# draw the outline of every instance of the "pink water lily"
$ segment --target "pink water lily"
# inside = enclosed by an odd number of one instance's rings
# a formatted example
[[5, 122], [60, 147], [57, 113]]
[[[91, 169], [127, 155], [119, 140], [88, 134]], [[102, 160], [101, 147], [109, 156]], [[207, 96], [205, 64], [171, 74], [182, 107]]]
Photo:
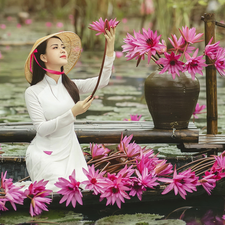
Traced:
[[1, 191], [1, 195], [3, 195], [1, 199], [1, 206], [2, 210], [6, 210], [8, 209], [4, 206], [6, 201], [9, 201], [14, 209], [15, 211], [16, 209], [16, 205], [14, 204], [18, 204], [22, 205], [24, 200], [26, 197], [23, 191], [19, 190], [22, 188], [14, 185], [11, 178], [7, 179], [6, 177], [7, 173], [7, 170], [3, 175], [3, 171], [1, 174], [1, 188], [0, 186]]
[[179, 193], [182, 198], [185, 199], [187, 198], [185, 197], [187, 194], [185, 189], [186, 189], [183, 183], [184, 183], [185, 176], [181, 174], [177, 174], [176, 167], [174, 170], [173, 177], [172, 179], [166, 178], [158, 178], [158, 181], [165, 182], [165, 183], [169, 183], [162, 193], [162, 194], [166, 194], [172, 190], [174, 190], [175, 195], [177, 195]]
[[145, 59], [145, 55], [140, 53], [137, 42], [138, 42], [138, 37], [141, 35], [140, 32], [141, 31], [137, 32], [134, 31], [134, 37], [128, 33], [127, 34], [126, 38], [124, 40], [125, 45], [122, 45], [123, 51], [121, 52], [126, 52], [126, 56], [124, 56], [128, 59], [126, 60], [130, 60], [135, 58], [137, 60], [141, 58], [143, 60]]
[[29, 25], [32, 24], [32, 19], [26, 19], [25, 22], [25, 24]]
[[157, 53], [161, 55], [162, 54], [164, 54], [167, 50], [167, 46], [165, 41], [163, 39], [160, 43], [159, 41], [160, 46], [160, 50], [157, 51]]
[[50, 190], [46, 189], [46, 184], [49, 182], [47, 181], [42, 180], [38, 182], [36, 180], [35, 182], [30, 184], [28, 188], [28, 189], [25, 190], [24, 193], [30, 200], [31, 198], [30, 209], [30, 213], [32, 217], [37, 215], [41, 214], [42, 210], [47, 211], [48, 211], [46, 204], [50, 204], [50, 203], [52, 200], [53, 199], [46, 197], [49, 196], [52, 191], [53, 190]]
[[12, 181], [14, 180], [11, 178], [6, 179], [8, 178], [6, 178], [7, 174], [7, 171], [4, 172], [6, 173], [1, 172], [1, 188], [5, 189], [6, 184], [8, 187], [14, 184], [13, 183]]
[[7, 182], [5, 185], [5, 199], [9, 201], [10, 202], [12, 206], [15, 211], [17, 210], [15, 204], [18, 204], [23, 205], [23, 202], [26, 197], [23, 191], [19, 190], [22, 188], [20, 187], [18, 187], [14, 185], [13, 184], [8, 186]]
[[35, 182], [30, 184], [27, 190], [25, 190], [25, 194], [27, 195], [31, 195], [34, 196], [39, 195], [43, 197], [47, 196], [53, 191], [46, 189], [46, 184], [47, 186], [48, 181], [44, 181], [42, 178], [42, 180], [37, 182], [36, 180]]
[[123, 150], [126, 146], [127, 148], [129, 144], [133, 137], [133, 135], [127, 136], [129, 137], [125, 136], [123, 139], [123, 133], [121, 133], [121, 139], [119, 144], [117, 148], [119, 149], [117, 150], [123, 151]]
[[145, 190], [146, 192], [146, 188], [140, 184], [139, 180], [135, 177], [132, 177], [130, 180], [131, 182], [129, 195], [132, 196], [138, 195], [137, 196], [140, 201], [142, 200], [142, 195]]
[[203, 36], [203, 33], [196, 34], [196, 28], [193, 28], [195, 27], [189, 29], [186, 25], [185, 27], [182, 27], [182, 31], [180, 28], [179, 30], [181, 34], [187, 43], [193, 44], [196, 43], [203, 41], [204, 40], [197, 40]]
[[2, 29], [6, 29], [6, 25], [4, 24], [0, 24], [0, 28]]
[[128, 158], [131, 159], [134, 157], [138, 157], [136, 156], [140, 155], [141, 150], [142, 150], [141, 146], [136, 144], [137, 143], [131, 143], [126, 146], [124, 146], [123, 151]]
[[214, 157], [216, 161], [215, 160], [216, 169], [221, 169], [225, 171], [225, 157], [223, 153], [218, 156], [214, 156]]
[[192, 57], [188, 54], [185, 51], [185, 56], [187, 60], [187, 61], [184, 66], [184, 70], [186, 70], [191, 74], [193, 81], [195, 78], [196, 73], [198, 73], [202, 75], [203, 77], [203, 68], [207, 66], [207, 64], [205, 64], [205, 59], [203, 59], [203, 55], [199, 56], [197, 56], [198, 52], [198, 50], [197, 48]]
[[156, 164], [155, 168], [154, 169], [154, 174], [156, 174], [158, 176], [162, 176], [167, 175], [173, 173], [173, 169], [172, 171], [173, 165], [170, 163], [166, 163], [166, 160], [162, 160], [160, 163]]
[[140, 121], [140, 120], [142, 116], [143, 115], [139, 115], [138, 114], [134, 115], [130, 115], [130, 119], [123, 119], [126, 121]]
[[18, 23], [17, 25], [17, 29], [18, 27], [19, 29], [23, 26], [22, 25]]
[[198, 119], [196, 118], [198, 118], [197, 114], [201, 114], [203, 112], [200, 112], [206, 108], [206, 105], [201, 105], [200, 107], [199, 103], [197, 103], [195, 109], [195, 111], [193, 113], [194, 118]]
[[127, 23], [128, 19], [127, 18], [123, 18], [122, 21], [122, 23], [125, 23], [123, 24]]
[[[98, 20], [100, 21], [91, 22], [93, 23], [89, 25], [89, 29], [96, 31], [97, 31], [99, 32], [95, 35], [99, 35], [103, 33], [104, 35], [105, 31], [105, 23], [107, 20], [107, 18], [104, 22], [102, 18], [102, 17]], [[108, 21], [109, 27], [113, 27], [112, 28], [116, 27], [119, 23], [119, 21], [116, 21], [116, 17], [113, 21], [112, 19]]]
[[184, 63], [183, 62], [178, 60], [181, 56], [180, 54], [176, 55], [172, 51], [171, 54], [165, 53], [164, 52], [165, 58], [161, 58], [156, 62], [159, 64], [161, 64], [165, 67], [160, 71], [160, 75], [161, 74], [167, 71], [168, 71], [168, 73], [172, 74], [173, 79], [175, 79], [176, 75], [179, 76], [180, 76], [179, 72], [181, 71], [181, 72], [183, 71], [183, 67]]
[[120, 176], [122, 176], [122, 181], [125, 185], [128, 181], [129, 184], [129, 180], [130, 178], [133, 174], [135, 170], [131, 168], [134, 166], [132, 164], [129, 168], [126, 163], [125, 167], [118, 172], [117, 177]]
[[185, 45], [186, 43], [184, 38], [182, 37], [184, 36], [180, 36], [180, 37], [177, 41], [177, 38], [175, 34], [173, 34], [175, 35], [171, 34], [172, 40], [169, 38], [168, 38], [170, 42], [173, 46], [174, 48], [169, 49], [169, 51], [175, 51], [177, 53], [183, 53], [185, 51], [187, 53], [192, 53], [192, 52], [195, 48], [196, 47], [187, 46], [186, 51], [185, 50]]
[[194, 191], [197, 191], [196, 186], [197, 186], [199, 177], [196, 176], [194, 171], [193, 173], [190, 168], [189, 170], [188, 168], [188, 170], [183, 171], [179, 173], [179, 175], [183, 175], [184, 176], [183, 181], [183, 189], [188, 192], [192, 192], [191, 193]]
[[45, 23], [46, 27], [51, 28], [52, 27], [52, 23], [51, 22], [47, 22]]
[[119, 51], [116, 51], [115, 54], [116, 54], [116, 58], [120, 58], [123, 57], [123, 52]]
[[148, 63], [150, 62], [151, 58], [151, 56], [156, 54], [156, 52], [161, 50], [161, 45], [159, 42], [161, 35], [158, 36], [157, 33], [157, 31], [153, 32], [150, 28], [147, 30], [143, 28], [142, 31], [143, 31], [143, 35], [141, 34], [137, 36], [138, 40], [134, 43], [138, 46], [138, 53], [139, 51], [141, 56], [142, 55], [147, 54], [148, 56]]
[[141, 14], [146, 14], [146, 15], [150, 14], [154, 12], [154, 5], [152, 0], [146, 0], [142, 1], [140, 8]]
[[104, 193], [101, 194], [100, 199], [101, 200], [103, 200], [105, 197], [107, 200], [106, 206], [107, 205], [111, 204], [114, 205], [115, 201], [117, 205], [120, 209], [121, 207], [121, 202], [125, 202], [124, 198], [126, 199], [130, 199], [130, 198], [126, 191], [127, 191], [131, 190], [122, 182], [122, 177], [121, 175], [118, 177], [114, 176], [115, 179], [114, 180], [110, 180], [109, 178], [108, 183], [107, 188], [106, 188]]
[[95, 195], [97, 195], [104, 192], [105, 187], [107, 186], [107, 182], [103, 176], [104, 175], [106, 171], [102, 172], [98, 172], [100, 171], [98, 170], [95, 171], [94, 165], [90, 166], [88, 166], [88, 171], [83, 168], [83, 171], [85, 175], [86, 175], [88, 179], [87, 181], [83, 181], [82, 184], [86, 185], [85, 189], [92, 190], [93, 190]]
[[80, 182], [77, 181], [75, 177], [75, 171], [74, 169], [72, 173], [69, 177], [69, 180], [66, 179], [61, 177], [57, 179], [59, 180], [55, 183], [55, 185], [56, 187], [61, 188], [57, 193], [62, 194], [63, 196], [59, 202], [60, 204], [66, 201], [66, 206], [68, 206], [71, 201], [73, 207], [75, 208], [76, 206], [76, 202], [77, 202], [81, 205], [83, 205], [82, 197], [83, 197], [79, 187], [80, 186]]
[[12, 21], [14, 19], [10, 16], [8, 16], [7, 19], [8, 21]]
[[217, 43], [211, 44], [211, 43], [213, 39], [213, 37], [212, 37], [209, 42], [206, 46], [204, 52], [204, 54], [210, 58], [211, 60], [215, 60], [216, 59], [218, 50], [222, 47], [219, 46], [220, 42], [221, 41], [215, 42]]
[[157, 177], [156, 177], [150, 173], [148, 172], [148, 168], [144, 168], [141, 173], [137, 170], [135, 171], [139, 182], [141, 186], [146, 187], [144, 188], [149, 188], [154, 189], [154, 187], [159, 185], [158, 181], [157, 183], [156, 180], [157, 182]]
[[152, 176], [153, 175], [148, 173], [148, 168], [144, 168], [141, 173], [137, 170], [135, 170], [137, 177], [133, 177], [131, 178], [131, 182], [132, 182], [130, 186], [131, 189], [129, 195], [131, 196], [135, 196], [136, 194], [140, 201], [141, 199], [142, 201], [142, 193], [148, 189], [146, 188], [150, 188], [153, 189], [155, 185], [156, 186], [160, 184], [156, 182], [157, 178]]
[[197, 185], [202, 185], [202, 186], [206, 191], [209, 195], [211, 195], [211, 191], [215, 188], [216, 184], [216, 179], [214, 178], [214, 174], [210, 174], [210, 175], [205, 176], [204, 175], [202, 179], [198, 181], [200, 183]]
[[32, 198], [30, 206], [30, 210], [29, 210], [31, 217], [36, 216], [41, 214], [43, 210], [46, 211], [48, 211], [47, 205], [45, 204], [50, 204], [52, 200], [53, 199], [40, 197], [38, 196], [36, 196]]
[[208, 56], [212, 63], [220, 74], [221, 76], [225, 76], [225, 49], [219, 46], [220, 41], [213, 44], [211, 44], [213, 38], [211, 38], [208, 44], [205, 48], [204, 54]]
[[111, 151], [103, 145], [100, 145], [92, 143], [92, 145], [90, 142], [90, 147], [91, 155], [93, 159], [97, 158], [101, 158], [107, 156], [107, 154]]
[[7, 200], [5, 199], [1, 199], [0, 202], [0, 211], [6, 211], [9, 209], [7, 208], [6, 208], [5, 204]]
[[214, 65], [221, 76], [225, 76], [225, 50], [224, 48], [220, 48], [217, 52], [216, 58], [214, 64]]
[[222, 168], [217, 167], [217, 162], [215, 162], [211, 169], [209, 170], [211, 171], [207, 171], [205, 172], [205, 176], [213, 175], [212, 178], [212, 179], [216, 179], [214, 180], [218, 181], [225, 177], [225, 173]]
[[157, 157], [158, 156], [153, 154], [153, 150], [151, 149], [145, 154], [144, 155], [142, 151], [139, 158], [138, 156], [136, 159], [136, 164], [137, 168], [141, 174], [145, 168], [145, 167], [149, 169], [148, 170], [149, 172], [153, 171], [156, 167], [156, 165], [160, 163], [162, 161], [157, 158]]
[[57, 22], [56, 27], [61, 28], [65, 25], [61, 22]]

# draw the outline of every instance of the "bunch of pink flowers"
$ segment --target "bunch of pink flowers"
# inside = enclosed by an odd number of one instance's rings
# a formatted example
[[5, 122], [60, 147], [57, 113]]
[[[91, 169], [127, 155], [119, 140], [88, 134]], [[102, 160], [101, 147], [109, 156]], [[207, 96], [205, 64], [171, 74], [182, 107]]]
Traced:
[[[134, 196], [137, 196], [141, 200], [144, 191], [156, 188], [163, 185], [165, 187], [161, 194], [166, 194], [173, 190], [175, 195], [179, 195], [184, 199], [186, 199], [187, 194], [196, 191], [198, 186], [202, 186], [209, 195], [216, 185], [216, 182], [225, 177], [225, 151], [218, 156], [211, 157], [214, 161], [212, 167], [199, 177], [190, 168], [179, 172], [177, 168], [163, 159], [159, 159], [152, 149], [147, 149], [131, 141], [133, 137], [133, 135], [123, 137], [117, 147], [117, 151], [126, 156], [132, 163], [126, 164], [118, 172], [112, 173], [105, 171], [101, 171], [95, 168], [94, 164], [90, 165], [87, 170], [82, 169], [88, 180], [81, 182], [77, 181], [75, 170], [71, 174], [68, 179], [60, 177], [55, 184], [60, 190], [57, 192], [63, 196], [59, 203], [66, 202], [66, 207], [71, 203], [75, 209], [77, 201], [81, 205], [83, 205], [82, 196], [82, 189], [91, 191], [94, 195], [98, 195], [100, 201], [106, 198], [106, 205], [113, 205], [116, 203], [120, 209], [122, 203]], [[23, 200], [27, 197], [31, 200], [30, 207], [30, 212], [31, 216], [39, 215], [43, 210], [48, 212], [47, 204], [51, 204], [52, 199], [48, 196], [53, 192], [45, 187], [48, 182], [43, 180], [31, 184], [24, 192], [14, 185], [11, 178], [7, 179], [5, 174], [2, 173], [1, 177], [0, 206], [0, 210], [4, 211], [7, 210], [5, 204], [8, 200], [16, 211], [16, 204], [23, 204]], [[111, 151], [104, 151], [102, 145], [92, 144], [90, 146], [96, 148], [93, 157], [102, 159], [108, 155]]]
[[[205, 62], [204, 55], [207, 55], [211, 59], [211, 64], [215, 66], [218, 71], [221, 75], [225, 75], [225, 62], [225, 52], [224, 48], [220, 47], [218, 42], [214, 44], [211, 44], [212, 38], [205, 48], [204, 53], [198, 56], [199, 49], [192, 46], [194, 44], [204, 40], [199, 40], [203, 35], [203, 33], [196, 34], [196, 30], [194, 27], [190, 29], [186, 26], [179, 30], [181, 35], [178, 39], [175, 34], [170, 36], [173, 38], [168, 38], [173, 48], [168, 49], [165, 41], [163, 40], [160, 41], [162, 35], [157, 35], [157, 31], [153, 32], [150, 28], [148, 30], [142, 29], [143, 33], [134, 31], [134, 37], [128, 33], [127, 34], [126, 38], [124, 38], [123, 52], [126, 52], [126, 56], [127, 60], [137, 59], [137, 66], [141, 60], [144, 60], [146, 55], [148, 58], [148, 64], [151, 59], [158, 65], [160, 69], [160, 73], [168, 72], [175, 79], [176, 75], [180, 77], [180, 72], [188, 71], [194, 80], [197, 73], [203, 75], [203, 70], [207, 65]], [[186, 62], [183, 61], [185, 55]]]
[[[128, 137], [126, 135], [121, 141], [117, 148], [121, 152], [125, 151], [128, 154], [129, 158], [133, 159], [134, 163], [128, 167], [127, 165], [117, 173], [111, 173], [104, 171], [102, 172], [95, 169], [94, 165], [88, 166], [88, 170], [82, 169], [87, 177], [87, 181], [81, 182], [82, 183], [76, 182], [75, 173], [73, 173], [73, 181], [69, 182], [70, 181], [60, 178], [58, 183], [57, 181], [57, 187], [62, 187], [62, 189], [58, 192], [64, 196], [62, 199], [64, 202], [67, 198], [67, 206], [71, 200], [72, 203], [78, 201], [81, 205], [82, 203], [81, 199], [82, 195], [80, 191], [82, 185], [87, 190], [93, 191], [93, 195], [99, 195], [100, 201], [106, 198], [106, 205], [112, 205], [116, 203], [119, 208], [121, 208], [121, 203], [133, 196], [137, 196], [141, 201], [143, 192], [147, 190], [156, 188], [158, 186], [163, 184], [165, 187], [161, 194], [166, 194], [173, 190], [176, 196], [178, 194], [185, 200], [188, 192], [191, 193], [197, 190], [197, 186], [202, 186], [209, 195], [216, 185], [217, 181], [225, 177], [225, 151], [219, 156], [214, 156], [215, 161], [211, 169], [205, 172], [205, 174], [200, 177], [196, 176], [195, 172], [190, 169], [187, 169], [178, 173], [176, 168], [165, 160], [159, 159], [152, 151], [142, 151], [146, 148], [142, 148], [134, 142], [130, 143], [133, 136], [132, 135]], [[99, 157], [106, 157], [102, 153], [102, 147], [95, 144], [95, 157], [98, 157], [98, 148], [99, 150]], [[65, 184], [69, 187], [71, 188], [65, 188]], [[130, 153], [126, 151], [130, 150]]]

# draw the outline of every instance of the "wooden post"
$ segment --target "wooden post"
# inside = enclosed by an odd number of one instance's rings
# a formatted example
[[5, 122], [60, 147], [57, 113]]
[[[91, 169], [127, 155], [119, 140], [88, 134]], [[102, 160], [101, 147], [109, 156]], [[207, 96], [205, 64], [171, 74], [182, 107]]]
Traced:
[[[211, 65], [206, 67], [206, 89], [207, 109], [207, 134], [217, 134], [218, 132], [217, 119], [218, 119], [217, 106], [217, 77], [216, 70], [215, 66]], [[212, 13], [205, 13], [203, 18], [205, 25], [205, 44], [207, 45], [210, 39], [213, 37], [212, 43], [211, 44], [215, 43], [215, 21], [214, 14]], [[207, 56], [206, 57], [206, 63], [210, 65], [211, 62]]]

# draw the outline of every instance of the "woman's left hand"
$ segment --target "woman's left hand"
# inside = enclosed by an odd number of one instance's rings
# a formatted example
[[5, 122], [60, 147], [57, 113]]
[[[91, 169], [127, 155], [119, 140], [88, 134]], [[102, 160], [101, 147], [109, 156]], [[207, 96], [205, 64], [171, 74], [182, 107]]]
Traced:
[[104, 35], [107, 40], [107, 46], [106, 55], [109, 57], [113, 57], [114, 51], [115, 36], [116, 28], [112, 28], [111, 26], [110, 31], [108, 30], [106, 30], [106, 34]]

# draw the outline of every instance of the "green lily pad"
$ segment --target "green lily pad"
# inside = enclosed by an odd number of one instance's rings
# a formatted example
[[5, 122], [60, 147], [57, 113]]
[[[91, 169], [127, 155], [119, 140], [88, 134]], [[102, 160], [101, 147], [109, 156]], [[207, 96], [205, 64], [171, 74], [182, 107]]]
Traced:
[[33, 217], [30, 216], [29, 212], [21, 211], [16, 212], [14, 211], [8, 211], [1, 213], [0, 219], [0, 223], [3, 224], [20, 224], [24, 223], [31, 224], [29, 223], [44, 224], [49, 224], [51, 223], [62, 224], [66, 222], [73, 222], [73, 224], [82, 224], [80, 223], [75, 223], [82, 220], [83, 216], [82, 214], [64, 210], [56, 210], [52, 209], [47, 212], [43, 211], [42, 214], [37, 216]]
[[131, 214], [126, 214], [124, 215], [116, 215], [102, 218], [96, 221], [95, 225], [117, 225], [121, 224], [126, 225], [174, 225], [174, 224], [179, 225], [183, 225], [187, 224], [183, 221], [181, 220], [172, 219], [166, 220], [159, 220], [157, 219], [162, 219], [164, 217], [159, 215], [153, 214], [135, 214], [129, 215]]
[[27, 147], [28, 147], [28, 144], [22, 143], [20, 144], [1, 144], [1, 149], [2, 147], [1, 151], [5, 152], [1, 155], [4, 157], [5, 156], [25, 156]]
[[72, 222], [71, 224], [77, 225], [84, 224], [86, 223], [81, 223], [83, 216], [82, 214], [71, 211], [61, 210], [56, 210], [52, 209], [47, 212], [43, 210], [42, 214], [37, 216], [33, 217], [30, 216], [29, 212], [25, 211], [11, 211], [1, 212], [0, 221], [1, 224], [21, 224], [25, 223], [30, 224], [30, 223], [34, 224], [51, 224], [49, 223], [58, 224], [68, 224], [68, 222]]
[[161, 155], [170, 156], [176, 156], [189, 155], [193, 155], [193, 152], [187, 153], [189, 152], [181, 152], [181, 150], [176, 147], [178, 146], [174, 145], [169, 145], [165, 147], [162, 147], [158, 148], [158, 153], [159, 151]]

